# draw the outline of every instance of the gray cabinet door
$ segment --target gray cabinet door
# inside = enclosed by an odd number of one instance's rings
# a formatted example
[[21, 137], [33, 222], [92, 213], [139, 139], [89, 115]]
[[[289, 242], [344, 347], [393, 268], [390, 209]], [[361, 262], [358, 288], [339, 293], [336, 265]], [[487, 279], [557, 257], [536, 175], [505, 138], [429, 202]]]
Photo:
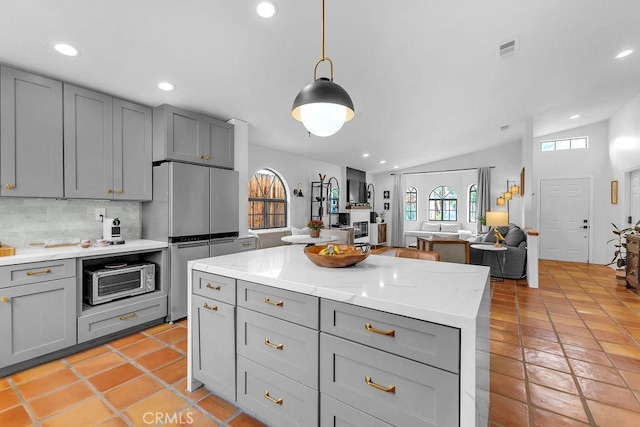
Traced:
[[[156, 148], [154, 148], [154, 160], [175, 160], [188, 162], [205, 163], [205, 156], [203, 146], [203, 129], [202, 115], [165, 104], [154, 110], [154, 120], [158, 119], [161, 123], [155, 123], [154, 126], [158, 131], [154, 136], [154, 144], [156, 147], [160, 144], [164, 145], [160, 151], [166, 154], [160, 158], [155, 154]], [[164, 132], [160, 135], [158, 132]]]
[[5, 67], [0, 67], [0, 111], [1, 115], [0, 128], [0, 196], [33, 197], [46, 197], [59, 198], [63, 197], [62, 83]]
[[114, 194], [113, 181], [113, 175], [112, 98], [106, 95], [64, 84], [64, 124], [65, 196], [69, 198], [85, 198], [112, 199]]
[[116, 200], [152, 200], [152, 114], [149, 108], [113, 98], [113, 143], [114, 165], [114, 191]]
[[227, 123], [213, 118], [204, 116], [203, 118], [204, 134], [204, 146], [205, 164], [230, 169], [234, 169], [234, 130], [233, 125]]
[[0, 296], [3, 297], [0, 304], [0, 368], [8, 366], [76, 344], [76, 282], [75, 277], [12, 287], [0, 290]]
[[239, 176], [238, 172], [213, 168], [210, 168], [210, 212], [209, 216], [210, 224], [209, 229], [211, 234], [215, 235], [221, 233], [238, 232], [239, 226], [238, 222], [239, 208]]
[[192, 351], [193, 377], [204, 383], [208, 389], [232, 401], [236, 401], [236, 372], [235, 349], [235, 308], [231, 305], [202, 297], [197, 295], [192, 295], [191, 315], [192, 333]]

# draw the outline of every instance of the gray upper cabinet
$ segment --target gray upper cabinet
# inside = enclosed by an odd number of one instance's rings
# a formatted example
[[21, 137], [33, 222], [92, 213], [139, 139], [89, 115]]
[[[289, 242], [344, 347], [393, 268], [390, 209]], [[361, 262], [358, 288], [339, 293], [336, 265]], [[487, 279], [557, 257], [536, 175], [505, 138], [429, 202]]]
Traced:
[[234, 137], [233, 126], [223, 121], [200, 114], [165, 104], [153, 109], [153, 161], [173, 160], [213, 166], [230, 169], [234, 168]]
[[151, 178], [152, 164], [151, 109], [115, 99], [110, 96], [65, 84], [64, 89], [64, 114], [65, 198], [85, 198], [119, 200], [151, 200], [152, 195]]
[[28, 73], [0, 66], [0, 196], [31, 197], [46, 197], [63, 198], [63, 160], [62, 83]]

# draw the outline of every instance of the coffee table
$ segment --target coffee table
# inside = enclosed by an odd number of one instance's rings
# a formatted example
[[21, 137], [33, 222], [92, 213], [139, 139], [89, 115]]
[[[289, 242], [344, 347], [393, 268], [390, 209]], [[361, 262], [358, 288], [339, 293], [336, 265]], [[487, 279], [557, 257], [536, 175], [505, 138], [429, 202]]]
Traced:
[[[471, 248], [483, 251], [482, 254], [482, 265], [486, 265], [485, 260], [487, 252], [493, 252], [496, 256], [496, 260], [497, 260], [500, 273], [500, 281], [504, 281], [503, 271], [504, 261], [501, 264], [499, 254], [497, 253], [507, 251], [507, 248], [503, 246], [497, 247], [493, 245], [487, 244], [474, 244], [470, 246]], [[504, 259], [504, 253], [503, 256]]]

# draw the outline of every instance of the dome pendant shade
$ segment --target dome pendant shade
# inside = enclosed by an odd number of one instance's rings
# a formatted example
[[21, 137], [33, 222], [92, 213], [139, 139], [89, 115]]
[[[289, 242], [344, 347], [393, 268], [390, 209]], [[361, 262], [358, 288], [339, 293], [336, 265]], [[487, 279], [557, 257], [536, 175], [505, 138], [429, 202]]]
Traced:
[[351, 120], [355, 114], [352, 100], [348, 94], [342, 87], [325, 77], [321, 77], [301, 90], [295, 99], [292, 108], [292, 116], [297, 120], [303, 122], [306, 129], [314, 135], [322, 137], [329, 136], [337, 132], [345, 122]]

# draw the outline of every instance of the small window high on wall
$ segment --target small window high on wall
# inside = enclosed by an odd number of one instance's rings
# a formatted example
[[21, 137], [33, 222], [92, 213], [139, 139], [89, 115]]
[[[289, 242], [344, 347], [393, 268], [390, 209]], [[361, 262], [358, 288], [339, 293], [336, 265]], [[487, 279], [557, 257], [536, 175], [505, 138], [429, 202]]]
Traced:
[[540, 148], [542, 152], [553, 151], [567, 150], [580, 149], [588, 148], [588, 137], [580, 137], [578, 138], [566, 139], [547, 141], [542, 141], [540, 144]]
[[278, 175], [273, 171], [266, 169], [262, 169], [257, 172], [249, 179], [248, 188], [248, 227], [253, 230], [262, 229], [278, 228], [287, 226], [287, 192], [284, 184]]
[[405, 221], [417, 221], [417, 188], [410, 186], [412, 187], [408, 187], [405, 193]]
[[447, 186], [438, 186], [429, 194], [428, 217], [429, 221], [457, 221], [457, 195], [453, 189]]

